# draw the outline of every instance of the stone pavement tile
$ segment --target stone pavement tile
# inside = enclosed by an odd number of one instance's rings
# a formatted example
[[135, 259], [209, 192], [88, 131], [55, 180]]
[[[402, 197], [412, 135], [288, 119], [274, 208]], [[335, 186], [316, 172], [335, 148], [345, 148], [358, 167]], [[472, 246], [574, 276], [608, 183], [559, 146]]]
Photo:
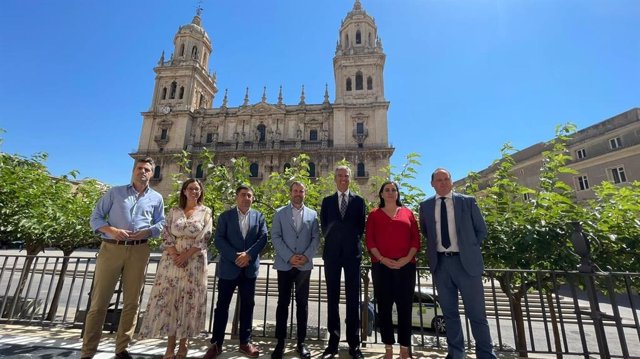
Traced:
[[[13, 358], [17, 359], [38, 358], [44, 359], [67, 358], [79, 358], [82, 342], [79, 329], [55, 327], [48, 327], [0, 324], [0, 358]], [[163, 339], [149, 339], [140, 341], [134, 341], [129, 349], [133, 357], [142, 359], [159, 358], [164, 354], [167, 342]], [[93, 359], [110, 359], [114, 357], [115, 343], [115, 334], [103, 333], [98, 353]], [[202, 358], [209, 345], [209, 338], [206, 334], [190, 340], [189, 358]], [[243, 354], [238, 353], [238, 340], [225, 340], [222, 353], [219, 358], [226, 359], [247, 358]], [[413, 358], [445, 358], [446, 354], [445, 350], [414, 346]], [[254, 343], [260, 347], [260, 358], [269, 359], [271, 352], [275, 346], [275, 342], [268, 338], [255, 338]], [[384, 346], [380, 344], [369, 344], [361, 348], [365, 358], [378, 359], [383, 357], [384, 351]], [[312, 358], [319, 358], [325, 348], [325, 343], [321, 341], [308, 341], [308, 346], [312, 354]], [[285, 359], [298, 359], [295, 349], [295, 341], [289, 340], [285, 349]], [[339, 359], [350, 359], [347, 343], [341, 343], [339, 354]], [[498, 358], [503, 359], [517, 358], [517, 354], [511, 353], [498, 353]], [[550, 358], [554, 356], [530, 355], [529, 358]], [[396, 359], [399, 348], [396, 344], [394, 349]], [[468, 358], [476, 358], [472, 353]]]

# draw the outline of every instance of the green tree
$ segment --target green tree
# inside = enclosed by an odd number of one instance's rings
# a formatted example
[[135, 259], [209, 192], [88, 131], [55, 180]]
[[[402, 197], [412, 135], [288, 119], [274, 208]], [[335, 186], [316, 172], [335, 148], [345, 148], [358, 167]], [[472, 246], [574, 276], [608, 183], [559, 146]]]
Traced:
[[[570, 187], [559, 179], [562, 174], [573, 173], [566, 165], [570, 158], [567, 154], [567, 143], [575, 127], [569, 124], [557, 128], [555, 138], [548, 145], [548, 149], [542, 153], [542, 164], [539, 187], [535, 189], [530, 189], [518, 184], [513, 173], [515, 162], [511, 156], [513, 149], [510, 145], [505, 145], [502, 150], [502, 158], [495, 163], [496, 171], [491, 185], [477, 194], [479, 204], [483, 211], [488, 229], [488, 236], [485, 243], [484, 257], [488, 268], [500, 269], [567, 270], [577, 266], [577, 259], [570, 251], [570, 222], [584, 220], [585, 212], [576, 202]], [[516, 347], [521, 356], [527, 356], [525, 329], [521, 303], [524, 296], [534, 288], [538, 287], [544, 292], [550, 309], [554, 308], [552, 295], [557, 287], [557, 278], [547, 271], [535, 274], [500, 271], [495, 274], [502, 290], [508, 296], [514, 318], [516, 333]], [[556, 347], [560, 350], [560, 340], [555, 311], [550, 312]], [[471, 184], [468, 188], [477, 188], [477, 184]], [[532, 200], [525, 200], [526, 193]]]
[[0, 180], [3, 184], [0, 188], [0, 239], [23, 241], [27, 255], [16, 290], [13, 297], [12, 309], [18, 304], [22, 295], [36, 255], [48, 247], [60, 248], [64, 254], [62, 269], [58, 281], [49, 314], [49, 320], [55, 316], [59, 295], [63, 285], [70, 254], [77, 248], [96, 241], [96, 237], [91, 231], [88, 225], [88, 218], [101, 190], [93, 180], [75, 185], [70, 179], [76, 176], [77, 172], [73, 171], [60, 178], [51, 176], [46, 167], [47, 154], [43, 153], [34, 155], [30, 158], [0, 152]]

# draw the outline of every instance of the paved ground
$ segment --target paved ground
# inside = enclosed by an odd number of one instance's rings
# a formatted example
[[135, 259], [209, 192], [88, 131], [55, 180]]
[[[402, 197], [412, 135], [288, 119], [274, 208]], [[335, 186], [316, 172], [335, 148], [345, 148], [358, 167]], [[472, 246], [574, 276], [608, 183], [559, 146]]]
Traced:
[[[79, 329], [49, 328], [43, 328], [36, 326], [0, 325], [0, 358], [41, 358], [45, 359], [62, 358], [79, 358], [81, 344], [80, 333]], [[145, 340], [135, 342], [129, 350], [135, 358], [159, 358], [164, 354], [165, 344], [163, 340]], [[100, 352], [93, 358], [98, 359], [113, 358], [115, 335], [105, 334], [100, 346]], [[190, 346], [189, 358], [201, 358], [206, 350], [208, 342], [207, 338], [203, 337], [193, 340]], [[221, 359], [244, 358], [237, 350], [237, 341], [227, 339]], [[384, 351], [383, 345], [371, 345], [363, 349], [366, 358], [381, 358]], [[417, 351], [414, 356], [424, 358], [444, 358], [446, 353], [434, 351]], [[324, 348], [324, 342], [310, 342], [309, 346], [312, 353], [312, 357], [316, 358], [320, 356]], [[257, 341], [262, 350], [261, 358], [269, 358], [270, 350], [275, 345], [271, 342]], [[289, 345], [285, 358], [296, 358], [293, 344]], [[349, 358], [346, 345], [341, 347], [340, 358], [345, 359]]]

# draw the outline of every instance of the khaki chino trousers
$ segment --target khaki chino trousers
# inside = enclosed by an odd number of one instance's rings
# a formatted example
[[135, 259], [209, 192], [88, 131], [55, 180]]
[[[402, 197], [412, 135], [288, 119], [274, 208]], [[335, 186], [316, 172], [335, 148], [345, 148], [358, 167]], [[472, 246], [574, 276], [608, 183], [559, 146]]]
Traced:
[[133, 337], [136, 324], [140, 295], [144, 282], [145, 269], [150, 255], [150, 249], [147, 243], [129, 246], [113, 244], [102, 242], [96, 262], [90, 308], [85, 320], [85, 329], [81, 357], [93, 357], [97, 351], [108, 307], [115, 290], [117, 282], [120, 277], [122, 282], [123, 307], [116, 337], [116, 354], [126, 350]]

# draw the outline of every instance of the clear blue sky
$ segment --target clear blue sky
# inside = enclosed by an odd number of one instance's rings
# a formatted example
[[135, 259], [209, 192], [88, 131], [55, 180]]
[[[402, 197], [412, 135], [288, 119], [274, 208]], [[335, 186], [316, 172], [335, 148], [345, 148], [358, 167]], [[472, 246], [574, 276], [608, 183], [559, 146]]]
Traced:
[[[396, 149], [391, 163], [401, 166], [407, 153], [416, 152], [422, 154], [419, 183], [430, 194], [429, 174], [437, 166], [448, 166], [457, 180], [469, 171], [483, 169], [499, 156], [500, 145], [510, 140], [519, 150], [552, 137], [557, 124], [572, 122], [583, 128], [640, 105], [640, 1], [636, 0], [464, 0], [362, 0], [363, 8], [375, 18], [387, 58], [384, 74], [386, 97], [391, 103], [388, 117], [390, 142]], [[1, 151], [29, 155], [42, 151], [50, 154], [48, 165], [56, 176], [77, 168], [81, 177], [93, 177], [110, 184], [128, 183], [132, 162], [128, 154], [136, 150], [142, 122], [140, 112], [148, 110], [153, 92], [154, 68], [163, 49], [169, 57], [177, 26], [191, 22], [198, 1], [177, 0], [131, 1], [119, 0], [5, 0], [0, 3], [0, 128], [6, 129]], [[229, 106], [241, 105], [247, 85], [250, 89], [250, 103], [260, 102], [263, 86], [267, 86], [268, 102], [276, 103], [278, 87], [283, 86], [284, 103], [297, 104], [304, 83], [307, 103], [322, 103], [325, 83], [329, 85], [331, 101], [334, 96], [333, 57], [340, 23], [353, 5], [353, 0], [327, 1], [275, 0], [222, 1], [204, 0], [202, 22], [214, 45], [209, 67], [217, 73], [218, 94], [213, 105], [219, 107], [226, 87], [229, 91]]]

